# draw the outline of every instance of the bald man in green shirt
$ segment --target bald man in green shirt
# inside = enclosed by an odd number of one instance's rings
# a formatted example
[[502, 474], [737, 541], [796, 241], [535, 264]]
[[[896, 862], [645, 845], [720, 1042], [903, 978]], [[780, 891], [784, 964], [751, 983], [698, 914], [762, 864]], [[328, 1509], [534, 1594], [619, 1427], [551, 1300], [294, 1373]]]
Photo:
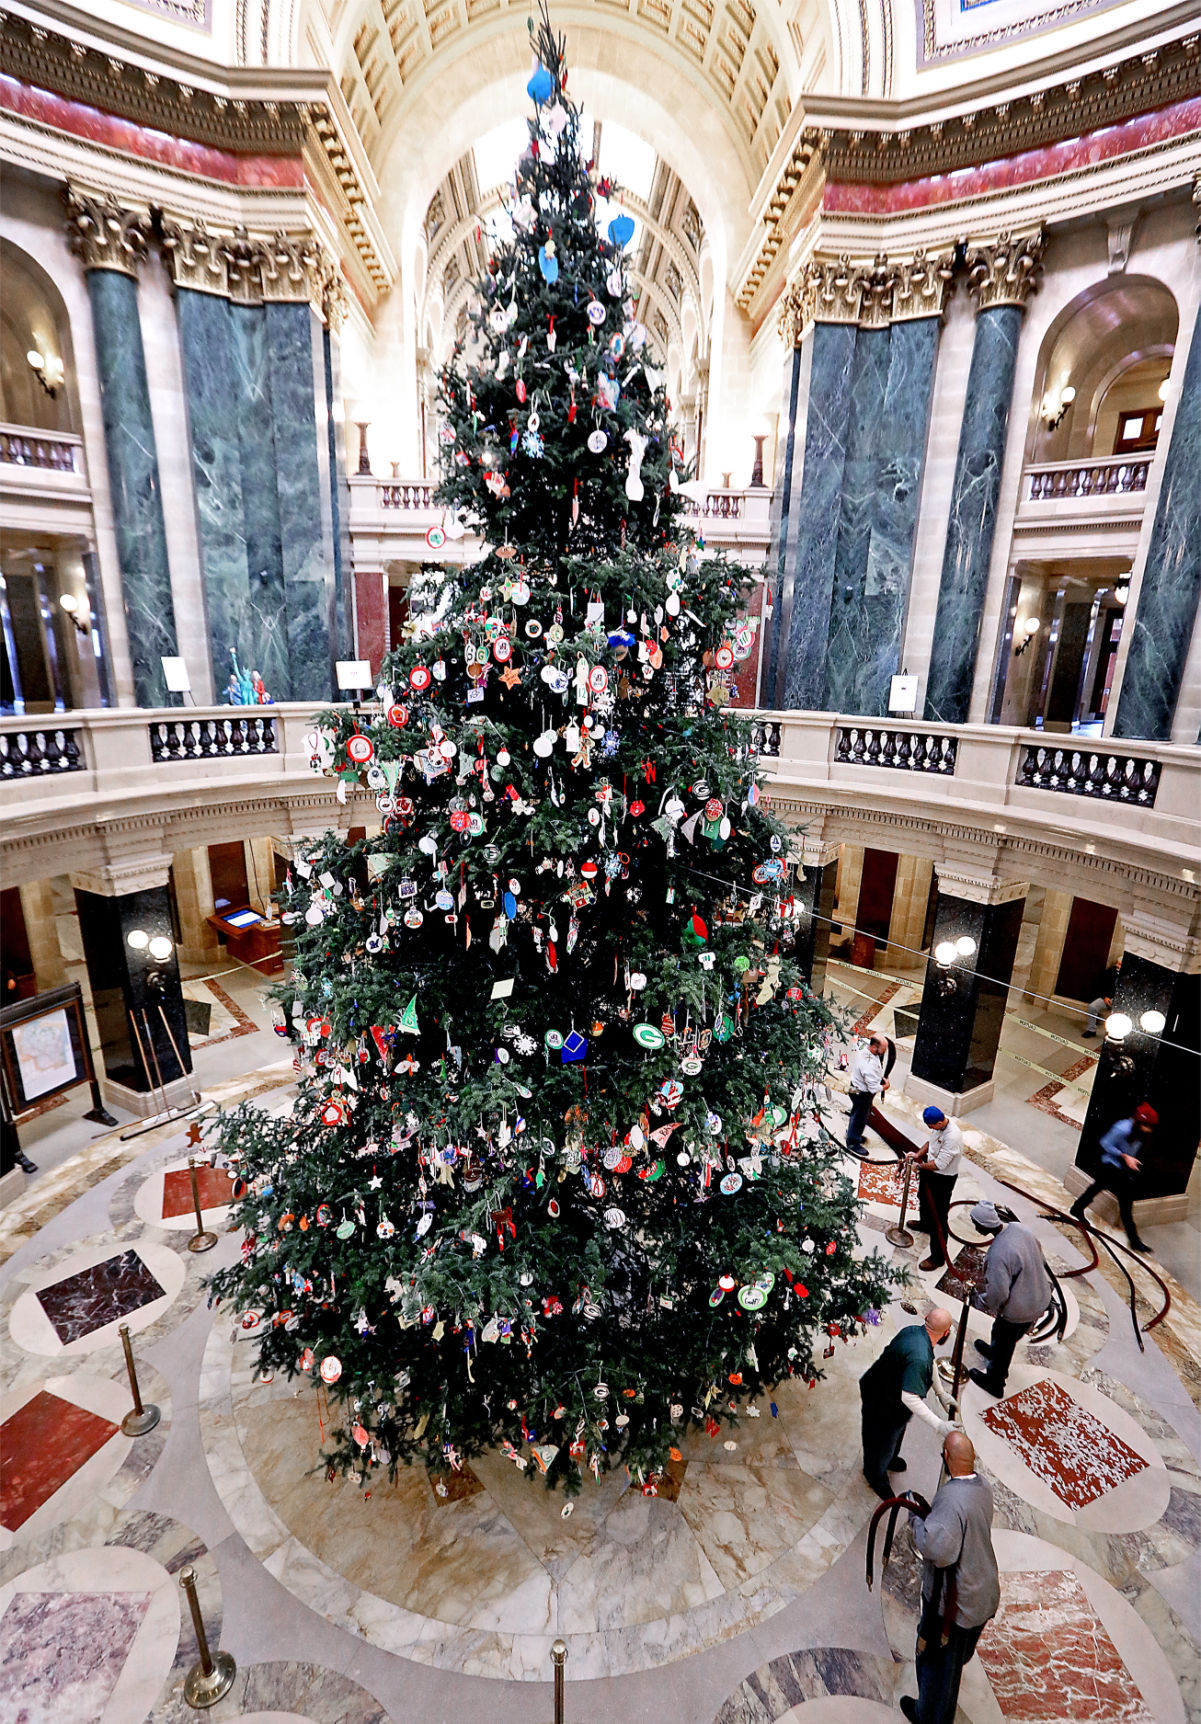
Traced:
[[934, 1348], [946, 1339], [953, 1323], [949, 1311], [935, 1307], [927, 1315], [923, 1323], [906, 1326], [896, 1334], [861, 1379], [863, 1474], [877, 1495], [886, 1500], [895, 1494], [887, 1476], [889, 1472], [903, 1472], [906, 1465], [899, 1451], [909, 1419], [915, 1414], [946, 1436], [955, 1426], [948, 1420], [939, 1418], [929, 1407], [926, 1399], [932, 1387], [946, 1410], [948, 1404], [934, 1369]]

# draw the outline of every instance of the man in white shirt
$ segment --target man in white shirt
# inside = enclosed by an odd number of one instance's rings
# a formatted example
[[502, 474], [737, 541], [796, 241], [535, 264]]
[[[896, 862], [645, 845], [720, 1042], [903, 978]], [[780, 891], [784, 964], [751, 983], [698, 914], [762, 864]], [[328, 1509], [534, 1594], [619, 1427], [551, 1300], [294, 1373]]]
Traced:
[[962, 1158], [963, 1142], [959, 1127], [934, 1104], [923, 1110], [923, 1121], [930, 1130], [930, 1137], [918, 1153], [911, 1152], [913, 1164], [919, 1175], [919, 1216], [916, 1226], [930, 1236], [930, 1252], [920, 1265], [921, 1271], [929, 1271], [945, 1265], [949, 1209]]
[[873, 1033], [870, 1037], [866, 1048], [857, 1048], [852, 1058], [849, 1071], [849, 1085], [851, 1105], [845, 1140], [847, 1150], [860, 1159], [868, 1159], [863, 1136], [873, 1103], [878, 1095], [889, 1087], [884, 1072], [884, 1062], [888, 1049], [887, 1041], [882, 1035]]

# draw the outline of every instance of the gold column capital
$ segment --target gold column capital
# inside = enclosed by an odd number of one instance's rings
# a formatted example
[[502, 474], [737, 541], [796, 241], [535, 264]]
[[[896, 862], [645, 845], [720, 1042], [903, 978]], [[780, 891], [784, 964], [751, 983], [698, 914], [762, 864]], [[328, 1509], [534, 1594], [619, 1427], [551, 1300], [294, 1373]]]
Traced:
[[125, 206], [112, 193], [91, 192], [69, 183], [65, 189], [68, 239], [71, 250], [79, 257], [86, 271], [102, 269], [113, 270], [136, 277], [140, 266], [148, 254], [151, 226], [149, 211]]
[[1020, 235], [1002, 231], [995, 241], [970, 245], [967, 256], [968, 286], [977, 303], [977, 311], [1004, 305], [1015, 305], [1024, 310], [1029, 298], [1040, 286], [1045, 248], [1045, 230], [1041, 227], [1033, 232]]

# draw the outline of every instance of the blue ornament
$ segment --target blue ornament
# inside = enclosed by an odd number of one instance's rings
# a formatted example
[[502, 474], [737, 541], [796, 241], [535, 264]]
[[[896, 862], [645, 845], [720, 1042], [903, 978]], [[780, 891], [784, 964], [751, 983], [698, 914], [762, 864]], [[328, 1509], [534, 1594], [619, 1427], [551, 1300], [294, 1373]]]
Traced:
[[586, 1039], [573, 1029], [563, 1041], [560, 1051], [561, 1062], [565, 1064], [583, 1061], [586, 1056], [588, 1044]]
[[527, 83], [527, 93], [538, 107], [544, 105], [551, 99], [554, 92], [554, 81], [550, 72], [544, 67], [539, 65]]
[[517, 908], [516, 899], [513, 893], [509, 891], [505, 891], [503, 895], [503, 907], [506, 918], [510, 920], [514, 920], [517, 913]]
[[628, 214], [620, 214], [612, 219], [608, 225], [608, 235], [611, 243], [620, 248], [624, 248], [634, 237], [635, 229], [635, 222]]
[[557, 281], [559, 274], [559, 267], [557, 259], [553, 253], [548, 253], [548, 249], [544, 246], [539, 248], [538, 255], [538, 262], [541, 273], [545, 281], [552, 285]]
[[615, 648], [619, 647], [632, 648], [636, 643], [634, 634], [626, 628], [618, 627], [608, 633], [608, 642], [610, 646]]

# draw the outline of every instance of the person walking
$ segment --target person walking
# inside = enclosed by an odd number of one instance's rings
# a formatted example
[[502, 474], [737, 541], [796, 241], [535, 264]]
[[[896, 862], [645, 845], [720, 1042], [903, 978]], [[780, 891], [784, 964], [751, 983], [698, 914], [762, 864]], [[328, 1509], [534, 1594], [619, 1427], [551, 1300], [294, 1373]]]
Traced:
[[963, 1669], [973, 1656], [982, 1631], [998, 1610], [1000, 1601], [999, 1574], [992, 1542], [993, 1497], [988, 1483], [976, 1473], [973, 1443], [960, 1431], [950, 1431], [942, 1446], [948, 1477], [940, 1487], [925, 1518], [910, 1514], [913, 1542], [923, 1559], [922, 1602], [916, 1641], [917, 1697], [900, 1697], [900, 1711], [913, 1724], [954, 1724]]
[[924, 1272], [944, 1266], [949, 1210], [963, 1152], [963, 1141], [959, 1127], [934, 1104], [923, 1110], [923, 1121], [930, 1129], [930, 1137], [918, 1152], [909, 1152], [919, 1176], [919, 1213], [916, 1227], [930, 1236], [930, 1251], [919, 1267]]
[[915, 1415], [944, 1434], [954, 1429], [950, 1420], [939, 1418], [926, 1403], [932, 1386], [945, 1409], [948, 1402], [934, 1370], [934, 1349], [948, 1336], [953, 1318], [944, 1308], [931, 1308], [923, 1323], [906, 1326], [896, 1334], [860, 1380], [864, 1476], [878, 1496], [886, 1500], [894, 1494], [886, 1475], [907, 1470], [899, 1451], [911, 1416]]
[[1086, 1209], [1104, 1189], [1116, 1196], [1122, 1222], [1131, 1248], [1139, 1252], [1148, 1252], [1152, 1248], [1139, 1237], [1132, 1207], [1142, 1170], [1142, 1156], [1159, 1122], [1159, 1115], [1149, 1104], [1138, 1105], [1130, 1117], [1117, 1121], [1100, 1140], [1101, 1164], [1097, 1177], [1071, 1206], [1070, 1215], [1083, 1221]]
[[1088, 1008], [1088, 1017], [1086, 1026], [1081, 1035], [1086, 1038], [1095, 1037], [1101, 1024], [1111, 1010], [1113, 997], [1103, 994], [1089, 1002]]
[[1003, 1393], [1016, 1345], [1046, 1310], [1052, 1294], [1051, 1280], [1038, 1241], [1031, 1230], [1017, 1221], [1012, 1212], [985, 1201], [973, 1207], [969, 1216], [978, 1229], [993, 1236], [985, 1258], [983, 1286], [973, 1299], [974, 1307], [994, 1315], [990, 1342], [976, 1340], [975, 1348], [987, 1362], [987, 1369], [971, 1368], [967, 1376], [990, 1395], [999, 1398]]
[[849, 1073], [849, 1086], [851, 1105], [845, 1140], [847, 1150], [860, 1159], [868, 1159], [863, 1136], [875, 1098], [889, 1087], [883, 1065], [889, 1050], [889, 1044], [883, 1035], [872, 1033], [865, 1048], [857, 1048], [852, 1058]]

